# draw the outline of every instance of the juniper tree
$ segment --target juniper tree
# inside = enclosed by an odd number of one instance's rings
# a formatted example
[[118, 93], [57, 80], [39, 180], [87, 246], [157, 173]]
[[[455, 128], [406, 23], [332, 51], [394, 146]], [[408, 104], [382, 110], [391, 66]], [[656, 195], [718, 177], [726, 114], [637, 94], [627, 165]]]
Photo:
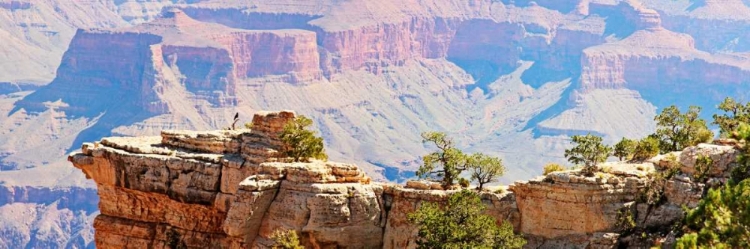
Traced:
[[435, 146], [438, 150], [423, 156], [423, 163], [416, 173], [420, 178], [437, 177], [441, 182], [443, 187], [447, 189], [453, 186], [459, 175], [464, 171], [468, 169], [469, 157], [460, 150], [454, 147], [454, 143], [445, 133], [439, 132], [426, 132], [421, 134], [424, 143], [429, 143]]
[[606, 145], [602, 144], [602, 137], [589, 134], [584, 136], [577, 135], [572, 137], [571, 143], [576, 144], [576, 146], [570, 149], [565, 150], [564, 156], [568, 159], [568, 161], [574, 164], [583, 164], [583, 169], [580, 171], [585, 175], [589, 176], [593, 175], [596, 170], [597, 164], [605, 161], [611, 155], [612, 148]]
[[468, 160], [468, 167], [471, 173], [471, 179], [477, 181], [478, 185], [478, 190], [482, 192], [484, 184], [492, 182], [496, 180], [504, 174], [505, 170], [502, 160], [496, 157], [489, 156], [481, 153], [477, 153], [470, 156]]
[[637, 142], [626, 138], [622, 138], [622, 140], [616, 144], [615, 143], [614, 149], [614, 153], [613, 155], [617, 157], [621, 161], [629, 159], [633, 156], [634, 151], [637, 144]]
[[673, 105], [664, 109], [660, 114], [655, 117], [657, 124], [656, 136], [660, 139], [660, 148], [663, 153], [682, 150], [687, 147], [696, 145], [699, 143], [710, 141], [714, 134], [708, 129], [705, 121], [699, 117], [701, 108], [697, 106], [690, 106], [687, 112], [683, 113], [675, 106]]
[[279, 135], [279, 137], [283, 144], [280, 152], [282, 156], [291, 158], [296, 162], [307, 161], [311, 158], [327, 160], [322, 137], [316, 136], [315, 132], [308, 129], [312, 124], [312, 120], [304, 116], [299, 116], [287, 123]]
[[739, 128], [740, 123], [750, 123], [750, 102], [745, 104], [738, 102], [728, 96], [725, 100], [716, 107], [725, 113], [721, 114], [714, 114], [713, 117], [714, 121], [711, 123], [719, 126], [722, 137], [729, 137], [732, 132]]

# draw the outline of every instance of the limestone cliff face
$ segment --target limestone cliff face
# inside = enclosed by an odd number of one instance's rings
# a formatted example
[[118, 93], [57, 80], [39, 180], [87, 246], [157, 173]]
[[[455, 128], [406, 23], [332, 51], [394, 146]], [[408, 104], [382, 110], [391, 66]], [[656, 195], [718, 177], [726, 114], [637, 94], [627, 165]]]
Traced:
[[[295, 116], [289, 112], [259, 114], [254, 117], [255, 130], [201, 132], [165, 131], [161, 137], [121, 138], [107, 138], [96, 144], [85, 144], [81, 153], [71, 155], [69, 160], [97, 183], [101, 214], [95, 219], [96, 245], [100, 248], [140, 248], [145, 247], [168, 248], [177, 245], [199, 248], [216, 245], [226, 248], [267, 247], [273, 244], [268, 238], [276, 229], [290, 229], [299, 231], [303, 242], [307, 247], [324, 248], [396, 248], [413, 247], [414, 227], [406, 221], [406, 214], [416, 209], [420, 201], [444, 201], [449, 193], [439, 190], [412, 190], [394, 186], [374, 183], [355, 165], [329, 162], [295, 163], [272, 162], [278, 146], [277, 134], [285, 123]], [[487, 194], [483, 197], [490, 207], [487, 212], [504, 220], [518, 217], [512, 197]]]
[[[289, 229], [298, 231], [305, 246], [311, 248], [413, 248], [417, 230], [406, 217], [424, 202], [444, 202], [454, 191], [446, 191], [428, 182], [409, 182], [406, 187], [372, 182], [356, 165], [330, 162], [292, 163], [276, 162], [277, 137], [284, 124], [295, 116], [290, 112], [263, 112], [253, 118], [255, 130], [233, 130], [200, 132], [180, 131], [163, 131], [160, 137], [106, 138], [96, 144], [84, 143], [81, 153], [71, 154], [69, 160], [97, 183], [100, 214], [94, 222], [96, 246], [100, 248], [172, 248], [179, 246], [198, 248], [217, 246], [224, 248], [269, 248], [273, 243], [269, 238], [276, 229]], [[733, 146], [703, 144], [674, 154], [681, 167], [676, 176], [656, 186], [651, 178], [668, 164], [667, 155], [640, 164], [608, 163], [600, 165], [602, 172], [593, 177], [582, 177], [575, 171], [556, 172], [527, 181], [515, 182], [506, 194], [482, 193], [482, 199], [487, 208], [485, 212], [495, 218], [498, 223], [508, 221], [529, 239], [528, 248], [601, 248], [650, 246], [654, 243], [635, 236], [621, 236], [623, 229], [617, 225], [624, 211], [628, 211], [638, 228], [653, 229], [668, 227], [683, 217], [682, 206], [696, 207], [706, 184], [719, 184], [727, 178], [737, 152]], [[697, 182], [693, 177], [698, 156], [708, 156], [714, 160], [706, 181]], [[660, 186], [665, 201], [649, 206], [641, 200], [646, 190]]]

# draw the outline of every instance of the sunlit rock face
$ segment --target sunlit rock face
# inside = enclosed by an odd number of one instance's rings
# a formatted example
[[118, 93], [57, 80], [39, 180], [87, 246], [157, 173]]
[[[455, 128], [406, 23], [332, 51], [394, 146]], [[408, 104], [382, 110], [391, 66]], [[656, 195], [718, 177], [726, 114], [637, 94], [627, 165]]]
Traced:
[[[325, 141], [332, 160], [353, 163], [375, 180], [403, 182], [414, 175], [420, 156], [430, 150], [421, 144], [420, 131], [448, 131], [462, 149], [502, 156], [509, 172], [501, 179], [504, 184], [538, 175], [544, 162], [565, 162], [561, 152], [570, 144], [566, 136], [591, 133], [603, 136], [608, 143], [624, 137], [640, 138], [654, 131], [653, 116], [666, 105], [701, 105], [706, 119], [726, 95], [747, 99], [749, 9], [742, 0], [720, 1], [519, 0], [487, 1], [443, 0], [423, 2], [385, 1], [269, 1], [252, 3], [231, 0], [173, 1], [169, 0], [125, 1], [0, 0], [0, 109], [0, 180], [5, 188], [52, 188], [58, 186], [89, 189], [80, 173], [66, 168], [65, 155], [80, 148], [80, 144], [110, 136], [157, 136], [164, 130], [214, 130], [231, 126], [234, 113], [240, 113], [239, 126], [251, 121], [251, 114], [263, 109], [292, 109], [312, 118]], [[47, 199], [23, 201], [26, 208], [51, 205]], [[85, 221], [91, 213], [74, 211], [77, 220]]]
[[[421, 201], [444, 202], [453, 191], [431, 191], [409, 189], [389, 184], [375, 183], [354, 164], [317, 161], [309, 163], [289, 163], [275, 162], [279, 142], [277, 136], [284, 124], [295, 116], [290, 111], [255, 115], [254, 130], [213, 131], [208, 132], [164, 131], [161, 137], [107, 138], [95, 144], [84, 144], [81, 153], [72, 154], [68, 159], [88, 177], [96, 182], [101, 214], [93, 221], [96, 232], [95, 243], [98, 248], [137, 247], [170, 247], [176, 244], [192, 248], [208, 245], [220, 245], [227, 248], [268, 247], [274, 245], [269, 236], [276, 230], [294, 230], [300, 232], [301, 241], [308, 247], [343, 248], [395, 248], [414, 247], [415, 227], [405, 218]], [[482, 196], [489, 202], [487, 212], [501, 222], [509, 220], [518, 224], [518, 216], [513, 196], [508, 194], [498, 195], [488, 193]]]
[[[279, 133], [287, 122], [296, 116], [292, 111], [262, 112], [253, 116], [254, 129], [203, 131], [165, 131], [154, 137], [109, 137], [95, 143], [84, 143], [81, 152], [71, 154], [68, 160], [96, 183], [100, 213], [93, 222], [95, 231], [94, 242], [98, 248], [146, 247], [169, 248], [176, 246], [194, 248], [217, 245], [227, 248], [269, 248], [273, 246], [272, 234], [278, 230], [293, 230], [299, 233], [301, 243], [308, 247], [337, 248], [416, 248], [417, 228], [407, 217], [426, 202], [443, 203], [459, 190], [444, 190], [437, 181], [409, 181], [405, 186], [374, 182], [355, 164], [319, 161], [303, 162], [278, 162]], [[527, 238], [529, 248], [643, 247], [652, 243], [636, 235], [623, 235], [622, 218], [627, 212], [636, 229], [667, 231], [684, 217], [684, 207], [696, 208], [706, 186], [726, 182], [739, 152], [732, 144], [701, 144], [639, 163], [615, 162], [599, 164], [597, 173], [587, 177], [578, 170], [559, 171], [525, 181], [517, 181], [506, 190], [479, 193], [486, 213], [499, 224], [506, 222]], [[704, 176], [696, 177], [696, 160], [701, 157], [711, 157], [712, 164]], [[642, 196], [658, 187], [663, 200], [649, 206]], [[675, 175], [656, 185], [654, 176], [670, 169], [677, 165]], [[664, 243], [674, 243], [668, 237]]]

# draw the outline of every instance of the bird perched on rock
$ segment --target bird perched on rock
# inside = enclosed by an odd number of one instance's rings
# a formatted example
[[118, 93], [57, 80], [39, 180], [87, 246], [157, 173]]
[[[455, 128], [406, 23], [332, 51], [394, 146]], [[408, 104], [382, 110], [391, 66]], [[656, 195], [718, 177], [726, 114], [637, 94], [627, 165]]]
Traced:
[[231, 126], [231, 130], [235, 130], [235, 126], [236, 124], [239, 120], [239, 113], [237, 112], [234, 117], [233, 122]]

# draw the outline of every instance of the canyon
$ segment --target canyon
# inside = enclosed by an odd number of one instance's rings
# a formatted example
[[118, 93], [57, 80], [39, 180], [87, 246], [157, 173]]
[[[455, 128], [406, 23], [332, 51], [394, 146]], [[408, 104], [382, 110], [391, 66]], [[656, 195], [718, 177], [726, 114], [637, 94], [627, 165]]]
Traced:
[[65, 160], [67, 154], [79, 150], [81, 144], [112, 136], [136, 137], [161, 135], [163, 130], [215, 130], [229, 126], [235, 113], [240, 113], [240, 126], [249, 122], [256, 111], [292, 109], [313, 119], [325, 141], [331, 161], [350, 162], [374, 181], [403, 183], [412, 178], [426, 149], [419, 135], [423, 131], [446, 131], [468, 152], [483, 152], [502, 157], [508, 169], [501, 184], [537, 177], [546, 162], [564, 163], [563, 150], [569, 146], [568, 135], [593, 133], [612, 143], [623, 137], [640, 138], [654, 131], [656, 111], [671, 104], [703, 106], [702, 116], [709, 120], [717, 103], [727, 96], [747, 100], [747, 75], [750, 70], [747, 34], [750, 29], [748, 0], [563, 0], [511, 0], [349, 1], [130, 0], [74, 1], [48, 0], [0, 0], [0, 99], [0, 217], [23, 216], [0, 223], [0, 247], [22, 247], [33, 244], [77, 247], [93, 246], [93, 217], [99, 213], [96, 186]]

